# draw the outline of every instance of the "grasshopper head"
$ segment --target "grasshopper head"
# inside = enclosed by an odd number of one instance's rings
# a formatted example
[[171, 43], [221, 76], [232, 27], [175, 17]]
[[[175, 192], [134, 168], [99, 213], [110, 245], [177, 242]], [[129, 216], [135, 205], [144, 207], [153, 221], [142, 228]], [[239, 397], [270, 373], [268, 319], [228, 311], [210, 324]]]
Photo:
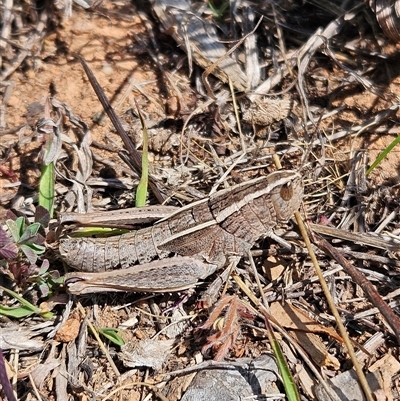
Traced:
[[301, 204], [304, 193], [301, 176], [299, 173], [287, 170], [279, 170], [268, 175], [268, 184], [271, 188], [270, 195], [273, 206], [275, 210], [278, 221], [284, 222], [289, 220], [292, 216], [294, 212], [298, 210]]

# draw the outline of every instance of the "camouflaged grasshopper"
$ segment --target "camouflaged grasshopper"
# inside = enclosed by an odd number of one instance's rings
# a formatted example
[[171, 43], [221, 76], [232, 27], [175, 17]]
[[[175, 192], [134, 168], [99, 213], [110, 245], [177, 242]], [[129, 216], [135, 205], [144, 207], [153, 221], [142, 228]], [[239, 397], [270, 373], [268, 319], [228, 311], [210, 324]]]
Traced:
[[62, 258], [71, 268], [80, 271], [66, 274], [66, 284], [71, 293], [78, 294], [112, 291], [127, 291], [166, 292], [187, 289], [227, 264], [231, 257], [237, 258], [246, 254], [260, 237], [272, 235], [274, 227], [288, 220], [299, 207], [303, 196], [303, 188], [300, 175], [292, 171], [280, 170], [263, 177], [257, 178], [217, 192], [206, 198], [177, 209], [148, 227], [114, 237], [104, 238], [77, 238], [65, 237], [60, 239], [59, 250]]

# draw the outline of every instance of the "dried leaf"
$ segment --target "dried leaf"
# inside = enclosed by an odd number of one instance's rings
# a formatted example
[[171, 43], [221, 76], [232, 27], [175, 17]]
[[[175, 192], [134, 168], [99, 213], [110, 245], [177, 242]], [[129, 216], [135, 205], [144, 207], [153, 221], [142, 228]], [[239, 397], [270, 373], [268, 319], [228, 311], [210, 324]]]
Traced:
[[315, 333], [326, 333], [341, 342], [341, 338], [332, 328], [323, 326], [320, 324], [312, 320], [301, 311], [292, 305], [286, 303], [283, 307], [280, 303], [276, 302], [271, 305], [271, 314], [281, 325], [288, 329], [293, 329], [290, 333], [297, 341], [308, 353], [318, 366], [330, 369], [337, 370], [340, 368], [340, 364], [338, 360], [328, 352], [325, 346]]
[[23, 350], [29, 350], [29, 352], [38, 352], [42, 350], [44, 346], [44, 342], [40, 340], [33, 339], [31, 338], [37, 334], [27, 327], [22, 326], [17, 324], [7, 324], [9, 325], [2, 326], [0, 332], [0, 348], [4, 350], [14, 349]]
[[332, 327], [326, 327], [322, 325], [310, 318], [303, 312], [299, 309], [292, 305], [288, 303], [282, 306], [282, 304], [278, 302], [275, 302], [270, 305], [271, 314], [282, 326], [288, 329], [300, 330], [308, 332], [316, 333], [320, 333], [327, 334], [336, 340], [342, 343], [342, 339]]
[[47, 377], [50, 373], [53, 370], [57, 367], [60, 366], [60, 361], [55, 359], [50, 360], [52, 361], [47, 361], [44, 363], [39, 364], [32, 372], [31, 374], [36, 386], [40, 389], [42, 389], [44, 383]]

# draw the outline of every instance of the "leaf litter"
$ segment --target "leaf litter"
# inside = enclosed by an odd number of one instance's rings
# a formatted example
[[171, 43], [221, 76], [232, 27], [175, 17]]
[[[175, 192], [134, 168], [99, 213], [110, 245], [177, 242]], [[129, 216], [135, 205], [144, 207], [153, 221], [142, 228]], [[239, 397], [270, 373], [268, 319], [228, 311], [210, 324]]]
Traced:
[[[56, 140], [49, 154], [57, 169], [55, 208], [57, 213], [75, 211], [83, 213], [132, 207], [139, 177], [121, 140], [106, 118], [74, 53], [86, 60], [118, 115], [133, 144], [140, 147], [141, 135], [135, 100], [146, 120], [149, 136], [149, 162], [156, 185], [170, 205], [179, 206], [206, 196], [218, 181], [221, 188], [272, 170], [272, 154], [278, 154], [285, 168], [302, 169], [306, 191], [303, 214], [313, 231], [320, 233], [373, 284], [379, 298], [398, 315], [399, 185], [398, 149], [394, 148], [368, 176], [366, 170], [399, 134], [397, 47], [396, 17], [384, 0], [370, 5], [355, 1], [343, 8], [335, 2], [321, 4], [292, 2], [256, 5], [242, 1], [229, 3], [231, 9], [217, 16], [205, 3], [155, 0], [138, 6], [125, 2], [104, 2], [90, 6], [50, 4], [41, 9], [29, 4], [30, 14], [25, 13], [21, 3], [4, 2], [2, 31], [0, 131], [1, 143], [0, 209], [3, 223], [10, 208], [32, 220], [37, 203], [41, 148], [48, 131]], [[35, 283], [16, 284], [2, 262], [0, 281], [37, 304], [44, 301], [59, 319], [45, 321], [39, 316], [10, 321], [3, 316], [0, 346], [11, 367], [9, 378], [19, 399], [54, 398], [61, 400], [81, 397], [138, 399], [148, 392], [156, 398], [173, 400], [199, 394], [199, 381], [223, 383], [228, 374], [183, 384], [167, 378], [180, 369], [183, 377], [204, 360], [200, 370], [206, 376], [216, 354], [232, 366], [247, 364], [238, 357], [259, 358], [272, 353], [262, 318], [256, 313], [244, 316], [234, 305], [248, 300], [232, 281], [220, 303], [231, 301], [227, 318], [216, 318], [214, 335], [200, 330], [213, 315], [213, 309], [198, 309], [204, 284], [186, 294], [145, 295], [131, 294], [81, 297], [84, 309], [78, 313], [61, 288], [51, 299], [45, 299]], [[295, 227], [287, 227], [277, 234], [294, 245], [292, 255], [272, 241], [260, 241], [253, 253], [256, 264], [256, 277], [243, 257], [238, 269], [247, 288], [272, 304], [275, 318], [290, 334], [279, 339], [290, 367], [297, 372], [296, 381], [302, 395], [309, 399], [346, 399], [337, 388], [354, 389], [358, 386], [329, 308]], [[378, 372], [379, 382], [366, 375], [377, 398], [398, 399], [399, 387], [398, 345], [395, 337], [397, 323], [384, 319], [357, 280], [351, 278], [338, 260], [317, 249], [318, 259], [365, 372]], [[138, 323], [121, 330], [126, 344], [168, 344], [154, 363], [122, 367], [121, 350], [85, 329], [88, 323], [101, 328], [118, 326], [136, 315]], [[162, 333], [178, 303], [186, 310], [185, 323], [172, 342]], [[47, 230], [51, 268], [63, 272], [54, 243], [56, 221]], [[4, 261], [17, 256], [4, 227], [0, 232]], [[264, 271], [271, 257], [282, 269], [272, 278]], [[231, 339], [224, 349], [217, 346], [218, 327]], [[241, 116], [238, 125], [228, 80], [238, 92], [235, 99]], [[19, 305], [3, 291], [2, 305]], [[271, 391], [259, 388], [253, 396], [271, 395]], [[22, 341], [9, 337], [10, 326]], [[363, 400], [361, 392], [346, 397]], [[149, 203], [156, 204], [155, 196], [150, 194]], [[261, 283], [261, 295], [255, 279]]]

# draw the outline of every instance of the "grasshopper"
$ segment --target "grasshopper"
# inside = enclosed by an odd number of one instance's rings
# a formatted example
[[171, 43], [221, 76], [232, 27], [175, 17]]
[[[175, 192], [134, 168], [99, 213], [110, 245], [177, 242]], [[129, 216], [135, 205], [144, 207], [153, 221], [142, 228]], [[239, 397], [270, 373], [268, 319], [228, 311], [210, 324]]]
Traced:
[[217, 192], [205, 198], [178, 209], [148, 227], [114, 237], [104, 238], [79, 238], [65, 237], [60, 239], [59, 249], [62, 259], [71, 267], [79, 272], [66, 274], [66, 283], [71, 293], [78, 294], [111, 291], [128, 291], [167, 292], [189, 288], [227, 264], [231, 258], [244, 256], [261, 236], [271, 236], [275, 227], [281, 223], [286, 222], [299, 207], [303, 196], [303, 188], [300, 174], [287, 170], [279, 170], [268, 175], [251, 180]]

